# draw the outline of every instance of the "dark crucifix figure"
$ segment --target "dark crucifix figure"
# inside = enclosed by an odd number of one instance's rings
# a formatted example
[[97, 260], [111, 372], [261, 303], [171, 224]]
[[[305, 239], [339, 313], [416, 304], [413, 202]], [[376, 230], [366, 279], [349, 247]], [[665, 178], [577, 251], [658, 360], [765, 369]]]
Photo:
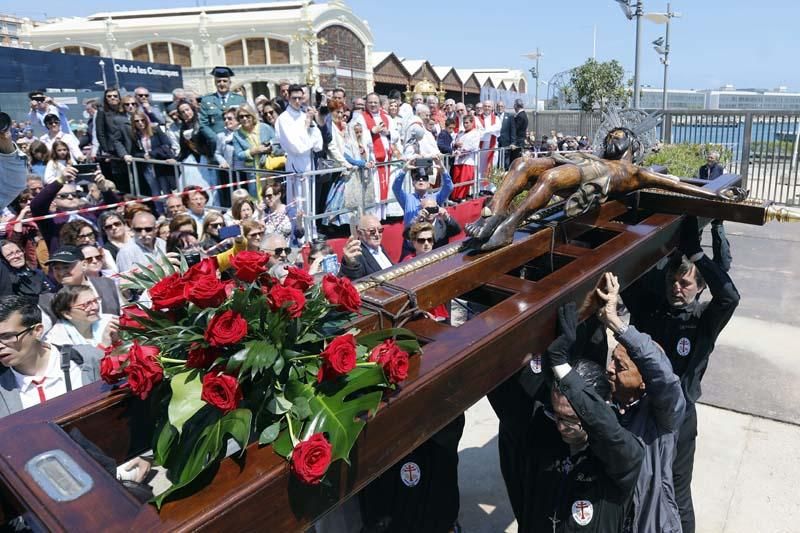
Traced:
[[[626, 128], [615, 128], [608, 133], [603, 142], [602, 158], [588, 153], [577, 152], [540, 158], [520, 157], [513, 162], [497, 192], [486, 204], [479, 219], [466, 225], [466, 233], [477, 241], [469, 244], [485, 251], [496, 249], [511, 243], [515, 232], [521, 224], [538, 210], [547, 206], [554, 195], [567, 196], [565, 208], [566, 216], [573, 216], [581, 213], [593, 205], [603, 202], [611, 195], [618, 196], [643, 188], [656, 188], [708, 199], [741, 201], [746, 194], [738, 188], [731, 188], [715, 193], [681, 181], [675, 177], [655, 172], [632, 163], [632, 155], [640, 148], [633, 132]], [[528, 189], [528, 194], [521, 205], [512, 212], [511, 205], [514, 198], [524, 189]]]

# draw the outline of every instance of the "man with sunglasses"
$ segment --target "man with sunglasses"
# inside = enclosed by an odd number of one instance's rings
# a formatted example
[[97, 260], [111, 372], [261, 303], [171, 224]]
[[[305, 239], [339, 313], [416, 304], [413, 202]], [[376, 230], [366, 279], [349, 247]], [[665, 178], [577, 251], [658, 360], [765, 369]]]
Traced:
[[226, 128], [223, 118], [224, 110], [238, 107], [247, 103], [244, 97], [231, 91], [231, 79], [235, 74], [229, 67], [217, 66], [209, 74], [214, 77], [216, 92], [203, 96], [200, 102], [199, 119], [200, 127], [206, 130], [205, 134], [210, 138], [214, 138]]
[[[84, 220], [97, 229], [97, 212], [76, 213], [80, 206], [80, 197], [74, 182], [77, 172], [74, 167], [66, 167], [64, 174], [45, 186], [30, 202], [31, 214], [36, 217], [50, 214], [51, 203], [54, 207], [59, 216], [38, 221], [37, 225], [50, 250], [56, 250], [60, 243], [59, 234], [62, 226], [67, 222], [74, 220]], [[118, 202], [120, 198], [113, 188], [113, 182], [107, 180], [100, 170], [96, 170], [94, 179], [102, 195], [102, 203], [107, 204]]]
[[139, 110], [147, 115], [152, 125], [163, 125], [166, 123], [164, 115], [158, 107], [152, 104], [151, 100], [152, 96], [149, 90], [144, 87], [137, 87], [134, 92], [134, 96]]
[[381, 244], [384, 229], [376, 216], [367, 214], [362, 216], [357, 226], [357, 235], [350, 237], [345, 245], [343, 252], [343, 261], [340, 271], [340, 275], [354, 280], [374, 273], [394, 265]]
[[[100, 301], [100, 311], [107, 314], [120, 315], [121, 300], [118, 288], [110, 278], [87, 276], [88, 265], [80, 249], [74, 246], [63, 246], [51, 254], [47, 262], [50, 274], [58, 288], [69, 285], [74, 286], [82, 285], [89, 287]], [[51, 304], [55, 293], [44, 293], [39, 296], [39, 306], [46, 315], [46, 318], [54, 323], [57, 319], [51, 308]]]
[[156, 235], [156, 217], [148, 211], [138, 211], [131, 221], [131, 229], [134, 235], [133, 239], [119, 249], [116, 260], [119, 272], [124, 273], [139, 265], [146, 267], [157, 262], [160, 257], [166, 253], [166, 243]]
[[45, 117], [50, 114], [56, 115], [60, 120], [60, 130], [64, 133], [71, 133], [66, 112], [70, 108], [66, 105], [57, 103], [50, 97], [45, 95], [43, 91], [32, 91], [28, 94], [31, 109], [28, 116], [28, 119], [36, 135], [43, 133], [42, 126], [46, 128]]

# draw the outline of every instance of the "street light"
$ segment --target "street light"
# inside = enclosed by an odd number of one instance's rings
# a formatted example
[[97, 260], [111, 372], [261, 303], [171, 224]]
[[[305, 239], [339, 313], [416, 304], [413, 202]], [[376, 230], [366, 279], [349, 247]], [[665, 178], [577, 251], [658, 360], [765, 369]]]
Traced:
[[101, 59], [98, 63], [99, 66], [101, 70], [102, 76], [102, 83], [105, 91], [108, 88], [105, 70], [104, 68], [105, 62]]
[[641, 46], [641, 20], [643, 13], [643, 0], [614, 0], [622, 10], [626, 17], [630, 20], [636, 17], [636, 43], [635, 54], [634, 77], [634, 84], [633, 107], [638, 109], [640, 104], [639, 85], [639, 62]]
[[682, 15], [676, 12], [672, 12], [668, 2], [666, 13], [650, 13], [643, 15], [646, 19], [657, 24], [666, 24], [665, 37], [660, 37], [653, 42], [654, 49], [661, 57], [659, 58], [664, 66], [664, 71], [662, 97], [662, 110], [665, 111], [667, 107], [667, 89], [669, 61], [670, 43], [670, 22], [671, 18], [678, 18]]
[[525, 57], [536, 62], [535, 67], [531, 67], [529, 70], [531, 76], [535, 81], [535, 108], [534, 112], [538, 112], [538, 103], [539, 101], [538, 96], [539, 74], [540, 76], [539, 65], [539, 59], [544, 57], [544, 53], [540, 51], [538, 47], [537, 47], [536, 51], [525, 54], [522, 55]]

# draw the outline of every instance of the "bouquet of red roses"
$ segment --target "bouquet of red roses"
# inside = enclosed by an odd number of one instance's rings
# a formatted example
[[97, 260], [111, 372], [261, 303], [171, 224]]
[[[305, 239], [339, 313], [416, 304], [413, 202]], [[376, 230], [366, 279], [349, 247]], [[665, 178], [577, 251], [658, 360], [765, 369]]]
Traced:
[[165, 406], [156, 428], [153, 447], [156, 463], [165, 467], [172, 486], [154, 500], [158, 506], [173, 492], [190, 484], [199, 474], [223, 458], [228, 438], [234, 439], [243, 450], [255, 439], [288, 459], [296, 476], [305, 483], [319, 484], [332, 461], [347, 457], [367, 418], [376, 412], [384, 391], [407, 378], [409, 354], [420, 350], [413, 333], [398, 328], [355, 338], [358, 332], [343, 329], [361, 307], [360, 296], [348, 279], [326, 275], [319, 285], [305, 272], [290, 266], [283, 282], [267, 275], [268, 254], [244, 251], [231, 258], [231, 279], [222, 281], [214, 258], [205, 259], [191, 268], [154, 265], [126, 277], [133, 287], [148, 291], [152, 306], [138, 304], [124, 308], [120, 323], [122, 342], [108, 349], [101, 363], [101, 377], [110, 384], [124, 382], [134, 395], [142, 399], [157, 391]]

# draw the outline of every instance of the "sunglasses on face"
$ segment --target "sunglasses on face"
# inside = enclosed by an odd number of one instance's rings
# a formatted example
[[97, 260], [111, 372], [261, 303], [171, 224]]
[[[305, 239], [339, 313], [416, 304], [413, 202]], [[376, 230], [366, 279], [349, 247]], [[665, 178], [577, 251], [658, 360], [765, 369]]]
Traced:
[[416, 241], [419, 244], [423, 244], [428, 243], [433, 244], [434, 240], [432, 237], [430, 238], [417, 238]]
[[237, 119], [241, 121], [244, 120], [251, 120], [252, 118], [251, 116], [242, 114], [237, 116]]
[[94, 238], [94, 233], [92, 232], [90, 233], [83, 233], [78, 235], [78, 238], [81, 239]]
[[102, 257], [99, 255], [95, 256], [91, 256], [87, 257], [85, 255], [84, 259], [85, 261], [90, 263], [97, 262], [102, 262]]
[[108, 230], [114, 228], [121, 227], [122, 225], [122, 223], [118, 221], [116, 222], [110, 223], [104, 226], [104, 229]]
[[59, 193], [57, 196], [58, 199], [73, 199], [78, 198], [78, 197], [77, 193], [69, 192], [65, 193]]
[[144, 98], [149, 98], [150, 94], [136, 94], [137, 97]]
[[126, 107], [132, 107], [138, 105], [134, 102], [127, 102], [122, 104]]
[[120, 98], [118, 94], [108, 94], [107, 96], [106, 94], [106, 99], [118, 99]]
[[216, 222], [214, 223], [209, 223], [208, 227], [210, 228], [217, 229], [222, 228], [224, 225], [224, 223], [220, 222]]
[[144, 124], [147, 122], [145, 120], [141, 119], [137, 119], [133, 121], [135, 122], [133, 123], [137, 123]]
[[384, 231], [384, 228], [380, 227], [378, 228], [374, 228], [364, 229], [360, 230], [362, 231], [370, 236], [374, 237], [378, 235], [382, 235]]
[[156, 227], [152, 226], [147, 226], [149, 227], [133, 227], [132, 230], [135, 233], [142, 233], [140, 232], [150, 233], [154, 231]]
[[273, 250], [270, 252], [274, 255], [279, 256], [283, 255], [287, 255], [291, 252], [291, 248], [290, 247], [280, 248], [282, 247], [278, 247]]
[[253, 232], [249, 233], [248, 237], [253, 238], [259, 238], [263, 236], [264, 234], [264, 232], [262, 231], [260, 232]]

